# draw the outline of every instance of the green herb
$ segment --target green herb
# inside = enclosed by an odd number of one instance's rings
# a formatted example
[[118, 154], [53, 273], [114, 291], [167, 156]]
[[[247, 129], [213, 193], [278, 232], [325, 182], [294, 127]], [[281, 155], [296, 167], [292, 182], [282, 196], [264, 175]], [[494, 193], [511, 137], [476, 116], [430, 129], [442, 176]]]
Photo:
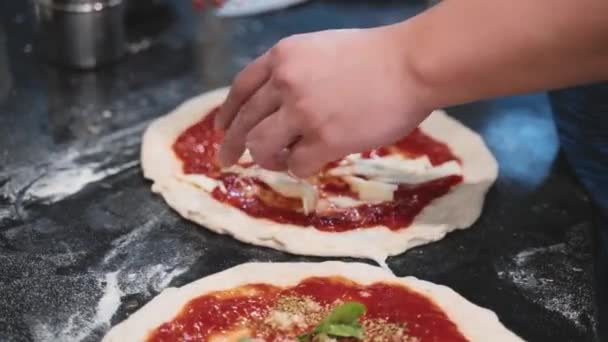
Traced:
[[313, 334], [311, 333], [305, 333], [307, 334], [303, 334], [299, 336], [298, 337], [298, 341], [301, 342], [308, 342], [312, 340]]
[[240, 342], [253, 342], [254, 340], [248, 337], [244, 337], [242, 338], [241, 338], [237, 341]]
[[350, 337], [362, 340], [364, 337], [364, 332], [362, 327], [358, 321], [359, 317], [363, 315], [366, 311], [366, 307], [362, 304], [357, 302], [348, 302], [338, 306], [324, 319], [318, 325], [313, 332], [307, 333], [299, 336], [298, 339], [301, 342], [309, 342], [318, 336], [346, 337]]

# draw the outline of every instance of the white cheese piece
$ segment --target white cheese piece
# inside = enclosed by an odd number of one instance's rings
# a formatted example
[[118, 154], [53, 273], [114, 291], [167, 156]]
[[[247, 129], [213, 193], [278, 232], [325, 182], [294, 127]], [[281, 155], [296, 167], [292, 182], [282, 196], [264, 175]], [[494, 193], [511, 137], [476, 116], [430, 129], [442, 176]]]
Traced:
[[398, 187], [398, 185], [371, 180], [366, 180], [362, 178], [351, 176], [344, 176], [343, 179], [348, 183], [349, 183], [352, 190], [358, 193], [359, 200], [369, 203], [379, 203], [393, 200], [395, 191]]
[[[399, 184], [417, 184], [456, 174], [462, 174], [462, 170], [459, 164], [454, 161], [447, 162], [438, 166], [433, 166], [427, 156], [414, 159], [407, 159], [400, 155], [394, 155], [365, 159], [359, 154], [348, 155], [336, 168], [329, 170], [328, 174], [340, 177], [349, 184], [351, 189], [358, 194], [358, 199], [345, 196], [334, 196], [320, 200], [317, 187], [309, 181], [300, 179], [281, 172], [266, 170], [256, 165], [246, 168], [240, 165], [236, 165], [224, 170], [241, 176], [258, 178], [276, 192], [287, 197], [301, 199], [304, 213], [309, 214], [313, 212], [325, 212], [332, 209], [350, 208], [364, 204], [374, 204], [392, 201]], [[226, 191], [222, 183], [202, 175], [183, 175], [178, 175], [178, 179], [188, 182], [208, 192], [212, 192], [218, 185], [222, 191]], [[252, 162], [251, 156], [247, 150], [238, 163], [248, 163]]]
[[[332, 204], [336, 207], [341, 208], [350, 208], [365, 204], [366, 203], [351, 197], [343, 196], [331, 196], [326, 199], [326, 201]], [[326, 211], [330, 209], [328, 208], [322, 208], [322, 209], [317, 206], [317, 211]], [[319, 203], [323, 202], [320, 199]]]
[[309, 298], [305, 297], [304, 302], [305, 300], [306, 309], [310, 312], [320, 312], [322, 309], [321, 305], [317, 302]]
[[254, 161], [248, 149], [243, 153], [243, 154], [238, 161], [238, 164], [246, 164], [253, 163]]
[[342, 159], [339, 163], [339, 165], [348, 165], [353, 162], [363, 159], [361, 153], [354, 153], [356, 154], [351, 154]]
[[299, 314], [285, 312], [283, 311], [273, 310], [266, 319], [266, 323], [270, 324], [272, 327], [282, 331], [289, 331], [296, 327], [306, 327], [305, 321], [303, 316]]
[[243, 168], [237, 165], [236, 165], [224, 170], [244, 176], [257, 178], [266, 184], [276, 192], [284, 196], [292, 198], [301, 198], [304, 212], [306, 214], [314, 212], [317, 202], [318, 196], [318, 192], [315, 186], [304, 180], [292, 178], [284, 173], [271, 171], [263, 169], [258, 166], [254, 166], [247, 168]]
[[455, 161], [450, 161], [421, 172], [406, 173], [400, 174], [399, 173], [390, 175], [377, 177], [376, 180], [383, 182], [403, 184], [419, 184], [446, 177], [453, 175], [462, 175], [462, 169], [459, 163]]
[[177, 174], [177, 179], [189, 183], [198, 187], [202, 189], [207, 192], [212, 192], [217, 186], [221, 184], [221, 182], [205, 176], [196, 174]]
[[456, 174], [462, 174], [462, 170], [459, 164], [455, 161], [450, 161], [434, 167], [426, 156], [414, 159], [408, 159], [400, 155], [389, 155], [391, 156], [377, 158], [365, 159], [355, 156], [349, 158], [350, 165], [342, 165], [330, 170], [329, 174], [337, 176], [349, 176], [356, 175], [363, 176], [369, 179], [385, 183], [398, 184], [417, 184]]

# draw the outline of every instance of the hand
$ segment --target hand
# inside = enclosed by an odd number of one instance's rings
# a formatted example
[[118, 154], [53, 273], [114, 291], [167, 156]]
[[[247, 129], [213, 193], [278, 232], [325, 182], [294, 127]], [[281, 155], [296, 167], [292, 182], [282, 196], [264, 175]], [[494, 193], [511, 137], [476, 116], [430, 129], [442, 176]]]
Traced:
[[293, 36], [281, 41], [269, 51], [244, 69], [235, 79], [229, 95], [216, 119], [216, 128], [227, 130], [220, 152], [220, 162], [225, 166], [234, 165], [247, 147], [255, 161], [262, 167], [273, 170], [288, 170], [299, 177], [308, 177], [319, 171], [327, 163], [353, 153], [393, 143], [413, 130], [432, 110], [425, 104], [413, 73], [408, 70], [407, 59], [402, 51], [405, 42], [398, 41], [392, 27], [371, 29], [333, 30]]

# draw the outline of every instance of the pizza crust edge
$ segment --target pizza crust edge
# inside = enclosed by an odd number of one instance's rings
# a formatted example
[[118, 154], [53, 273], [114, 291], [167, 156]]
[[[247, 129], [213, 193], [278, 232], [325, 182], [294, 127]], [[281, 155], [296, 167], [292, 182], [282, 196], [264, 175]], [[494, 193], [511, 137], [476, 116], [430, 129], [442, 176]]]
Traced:
[[170, 113], [154, 121], [145, 132], [142, 144], [141, 157], [144, 176], [153, 181], [153, 191], [161, 194], [167, 203], [182, 216], [217, 233], [230, 235], [243, 242], [301, 255], [369, 258], [383, 265], [386, 257], [400, 254], [411, 248], [439, 240], [451, 231], [470, 227], [481, 214], [486, 193], [497, 177], [498, 170], [497, 163], [479, 135], [440, 111], [436, 111], [420, 125], [424, 132], [439, 141], [443, 141], [442, 132], [449, 132], [451, 140], [448, 145], [463, 162], [464, 181], [443, 197], [436, 199], [421, 212], [407, 229], [392, 231], [386, 227], [381, 226], [339, 233], [322, 232], [311, 227], [301, 227], [253, 217], [229, 205], [217, 201], [208, 193], [180, 179], [177, 175], [182, 175], [181, 162], [174, 154], [172, 147], [176, 139], [183, 131], [203, 118], [215, 107], [221, 104], [228, 93], [228, 88], [221, 88], [203, 94], [184, 103]]

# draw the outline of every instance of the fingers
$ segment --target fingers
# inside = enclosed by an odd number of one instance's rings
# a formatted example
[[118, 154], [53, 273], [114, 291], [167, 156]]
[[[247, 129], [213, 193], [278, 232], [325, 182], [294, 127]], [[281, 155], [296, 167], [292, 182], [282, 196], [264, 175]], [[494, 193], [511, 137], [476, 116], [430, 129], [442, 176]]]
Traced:
[[245, 146], [247, 135], [255, 126], [280, 107], [280, 96], [277, 90], [268, 81], [242, 106], [239, 112], [233, 120], [226, 134], [220, 151], [219, 158], [223, 166], [229, 166], [236, 163], [245, 150]]
[[290, 154], [287, 160], [287, 166], [289, 171], [296, 176], [300, 178], [307, 178], [316, 174], [325, 166], [328, 161], [323, 152], [328, 148], [318, 140], [312, 140], [302, 139], [291, 148]]
[[284, 108], [282, 108], [266, 118], [255, 127], [249, 134], [247, 138], [249, 151], [257, 164], [266, 169], [277, 171], [283, 171], [287, 169], [287, 158], [290, 152], [290, 148], [293, 143], [297, 141], [301, 134], [300, 128], [290, 116], [286, 112]]
[[227, 97], [221, 108], [220, 112], [215, 119], [215, 129], [227, 129], [231, 124], [233, 120], [238, 114], [241, 107], [260, 87], [264, 85], [269, 78], [271, 73], [270, 60], [268, 53], [266, 53], [250, 64], [238, 74], [234, 81]]

